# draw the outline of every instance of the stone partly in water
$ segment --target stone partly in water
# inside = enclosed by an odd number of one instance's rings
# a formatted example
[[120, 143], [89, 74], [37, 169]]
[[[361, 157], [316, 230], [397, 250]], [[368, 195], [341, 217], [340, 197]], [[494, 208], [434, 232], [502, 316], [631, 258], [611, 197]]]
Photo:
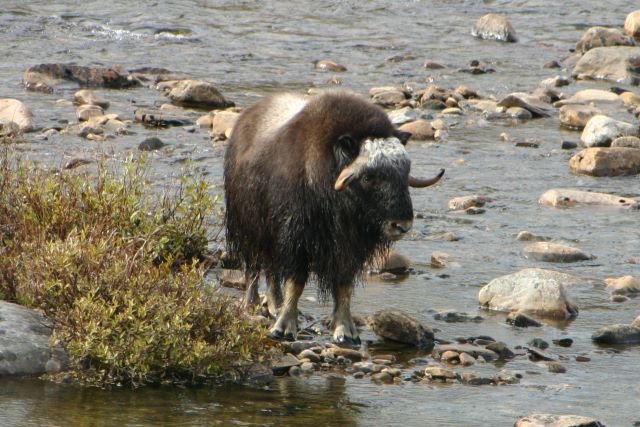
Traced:
[[471, 31], [472, 36], [482, 39], [489, 40], [495, 40], [503, 42], [516, 42], [517, 40], [516, 32], [511, 24], [505, 16], [493, 13], [490, 13], [483, 16], [477, 20]]
[[584, 129], [587, 124], [592, 117], [600, 113], [600, 110], [595, 107], [590, 105], [569, 104], [567, 105], [563, 105], [559, 110], [559, 120], [562, 125], [571, 129], [578, 129], [576, 130]]
[[575, 415], [536, 414], [532, 414], [518, 419], [513, 427], [606, 427], [603, 423], [594, 418]]
[[606, 326], [596, 331], [592, 336], [592, 340], [600, 344], [610, 345], [627, 344], [640, 344], [640, 327], [634, 322], [632, 325], [617, 324]]
[[566, 208], [581, 205], [607, 206], [629, 208], [636, 209], [640, 208], [640, 201], [635, 199], [608, 194], [572, 189], [560, 189], [550, 189], [540, 196], [538, 203], [553, 207], [559, 207]]
[[372, 102], [386, 108], [389, 108], [401, 105], [408, 99], [408, 94], [403, 90], [399, 88], [395, 87], [374, 87], [369, 90]]
[[634, 294], [640, 293], [640, 279], [627, 274], [626, 276], [614, 278], [605, 278], [604, 281], [608, 288], [612, 290], [613, 294], [621, 295]]
[[404, 124], [399, 127], [400, 130], [411, 133], [411, 136], [409, 140], [422, 141], [435, 139], [435, 131], [431, 124], [427, 121], [423, 119], [419, 119]]
[[367, 270], [371, 273], [381, 273], [388, 272], [398, 274], [406, 273], [409, 269], [411, 265], [411, 262], [409, 258], [401, 254], [394, 249], [389, 249], [386, 253], [382, 254], [371, 261]]
[[506, 322], [514, 326], [523, 328], [530, 327], [541, 327], [542, 325], [541, 323], [526, 314], [519, 312], [512, 312], [507, 315]]
[[565, 263], [574, 262], [593, 259], [593, 257], [579, 249], [561, 244], [548, 242], [536, 242], [527, 246], [522, 250], [525, 257], [539, 261], [550, 262]]
[[102, 98], [96, 95], [93, 91], [86, 89], [81, 89], [74, 94], [74, 103], [81, 105], [96, 105], [106, 110], [109, 106], [109, 102]]
[[554, 271], [534, 268], [528, 268], [521, 271], [494, 279], [481, 289], [478, 297], [480, 305], [484, 308], [499, 311], [509, 312], [513, 311], [533, 314], [537, 316], [559, 319], [567, 319], [576, 316], [578, 312], [578, 307], [569, 297], [564, 286], [580, 282], [577, 277], [567, 274]]
[[575, 173], [596, 176], [608, 176], [631, 175], [640, 173], [640, 150], [634, 148], [620, 147], [591, 147], [583, 150], [575, 154], [570, 160], [569, 165], [571, 170]]
[[581, 143], [586, 147], [605, 147], [610, 146], [612, 141], [616, 138], [622, 136], [636, 136], [640, 130], [640, 126], [636, 124], [626, 123], [601, 114], [597, 114], [589, 119], [585, 126], [581, 135]]
[[86, 121], [93, 117], [103, 116], [104, 112], [103, 108], [97, 105], [86, 104], [78, 107], [76, 111], [76, 115], [79, 121]]
[[578, 79], [602, 79], [622, 83], [634, 85], [640, 84], [640, 47], [616, 46], [611, 47], [600, 47], [594, 48], [585, 53], [577, 62], [572, 72], [573, 76]]
[[222, 109], [234, 106], [233, 102], [227, 101], [224, 97], [213, 84], [207, 82], [194, 80], [180, 80], [182, 81], [164, 82], [157, 85], [158, 89], [164, 91], [166, 95], [174, 104], [182, 106], [189, 107], [212, 109]]
[[328, 59], [322, 60], [317, 60], [313, 62], [314, 68], [325, 71], [336, 72], [344, 72], [348, 70], [344, 65], [340, 64], [335, 61]]
[[418, 347], [432, 347], [434, 342], [434, 334], [431, 328], [421, 323], [409, 315], [399, 310], [381, 310], [374, 313], [367, 318], [367, 323], [376, 334], [380, 337], [401, 343]]
[[611, 147], [623, 147], [640, 149], [640, 138], [633, 136], [623, 136], [615, 139], [611, 142]]
[[43, 315], [35, 310], [31, 310], [21, 306], [0, 300], [0, 377], [10, 375], [38, 375], [43, 374], [54, 365], [64, 368], [68, 362], [67, 355], [60, 349], [52, 349], [49, 344], [51, 332]]
[[159, 110], [153, 110], [141, 109], [134, 111], [134, 117], [137, 122], [141, 122], [144, 125], [150, 127], [161, 127], [159, 128], [174, 126], [185, 126], [194, 124], [193, 120], [187, 117]]
[[41, 92], [53, 92], [57, 84], [61, 81], [68, 81], [77, 84], [81, 87], [101, 87], [113, 89], [120, 89], [140, 86], [140, 81], [125, 71], [113, 68], [98, 68], [65, 64], [41, 64], [27, 68], [23, 76], [23, 83], [27, 90]]
[[504, 96], [497, 104], [498, 107], [508, 108], [515, 107], [519, 107], [527, 110], [537, 117], [549, 117], [555, 113], [555, 108], [543, 102], [539, 99], [526, 93], [516, 92]]
[[582, 37], [576, 44], [576, 51], [580, 53], [584, 53], [593, 48], [611, 46], [635, 46], [635, 43], [632, 37], [626, 36], [623, 32], [618, 29], [601, 27], [592, 27], [585, 31]]
[[8, 99], [0, 99], [0, 123], [14, 123], [18, 128], [20, 132], [27, 132], [33, 130], [34, 127], [32, 111], [21, 101], [14, 99], [6, 98]]
[[481, 357], [486, 361], [493, 361], [498, 359], [499, 355], [495, 352], [479, 345], [469, 344], [446, 344], [435, 346], [432, 352], [432, 357], [436, 360], [440, 360], [443, 354], [449, 351], [455, 352], [459, 354], [465, 353], [471, 356], [475, 359]]
[[138, 149], [142, 151], [151, 151], [160, 149], [166, 145], [162, 140], [156, 137], [151, 137], [144, 140], [139, 144]]
[[453, 198], [448, 201], [448, 208], [452, 210], [465, 210], [471, 207], [482, 207], [488, 202], [494, 201], [489, 197], [477, 194], [472, 195], [462, 196]]

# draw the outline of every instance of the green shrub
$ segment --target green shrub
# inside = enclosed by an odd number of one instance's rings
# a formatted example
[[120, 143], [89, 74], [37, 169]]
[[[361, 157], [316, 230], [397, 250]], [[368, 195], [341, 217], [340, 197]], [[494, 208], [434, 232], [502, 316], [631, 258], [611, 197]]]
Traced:
[[76, 378], [97, 385], [122, 384], [140, 385], [164, 382], [196, 383], [209, 380], [249, 361], [261, 359], [265, 353], [264, 331], [247, 321], [237, 304], [203, 279], [208, 259], [206, 226], [216, 206], [205, 181], [182, 178], [174, 195], [158, 197], [145, 182], [143, 161], [129, 161], [119, 175], [101, 164], [95, 174], [67, 171], [50, 171], [12, 159], [5, 149], [0, 159], [0, 297], [44, 310], [54, 324], [53, 339], [68, 350]]

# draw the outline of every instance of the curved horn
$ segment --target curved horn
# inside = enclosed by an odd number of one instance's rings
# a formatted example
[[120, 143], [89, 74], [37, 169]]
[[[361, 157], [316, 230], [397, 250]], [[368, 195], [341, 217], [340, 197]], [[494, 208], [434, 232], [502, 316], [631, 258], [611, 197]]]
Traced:
[[354, 161], [343, 169], [337, 178], [334, 184], [334, 189], [337, 191], [341, 191], [345, 189], [352, 180], [358, 173], [362, 167], [366, 164], [367, 160], [366, 156], [359, 156]]
[[416, 188], [422, 188], [430, 186], [438, 182], [445, 173], [445, 169], [440, 169], [439, 173], [435, 176], [431, 178], [427, 179], [412, 177], [410, 174], [409, 179], [409, 186]]

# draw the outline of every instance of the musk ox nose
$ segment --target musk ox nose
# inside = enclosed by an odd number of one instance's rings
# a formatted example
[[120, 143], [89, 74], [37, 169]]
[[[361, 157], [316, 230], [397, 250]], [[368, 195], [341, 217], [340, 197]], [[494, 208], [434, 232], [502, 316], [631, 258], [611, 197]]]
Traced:
[[389, 220], [385, 222], [383, 229], [384, 229], [385, 236], [391, 240], [398, 240], [402, 238], [412, 227], [413, 220]]

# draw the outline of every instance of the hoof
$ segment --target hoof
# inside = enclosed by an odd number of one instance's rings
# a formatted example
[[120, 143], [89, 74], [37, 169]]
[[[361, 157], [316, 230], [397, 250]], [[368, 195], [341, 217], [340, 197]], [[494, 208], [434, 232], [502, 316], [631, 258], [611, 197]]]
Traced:
[[359, 336], [354, 337], [342, 336], [340, 337], [334, 338], [333, 341], [336, 345], [344, 347], [360, 347], [361, 343], [361, 340]]
[[286, 334], [282, 331], [277, 329], [273, 329], [269, 331], [268, 336], [273, 339], [281, 341], [295, 341], [295, 336], [291, 333], [286, 333]]

